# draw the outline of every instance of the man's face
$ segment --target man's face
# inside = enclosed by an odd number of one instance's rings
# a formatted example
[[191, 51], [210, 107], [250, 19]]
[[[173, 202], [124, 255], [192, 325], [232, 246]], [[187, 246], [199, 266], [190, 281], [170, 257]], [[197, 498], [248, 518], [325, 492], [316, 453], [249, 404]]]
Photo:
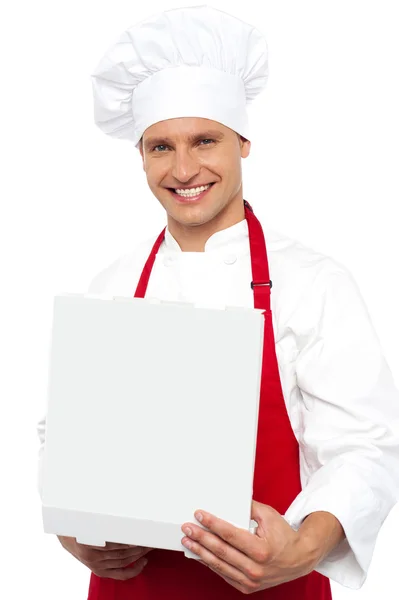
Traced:
[[[243, 210], [241, 158], [245, 158], [249, 155], [250, 143], [232, 130], [216, 121], [195, 117], [183, 117], [162, 121], [154, 124], [145, 131], [141, 141], [140, 152], [149, 187], [166, 211], [169, 224], [174, 221], [183, 226], [196, 226], [208, 223], [218, 215], [230, 213], [230, 218], [235, 210]], [[180, 201], [173, 192], [177, 189], [203, 186], [210, 183], [214, 185], [197, 201], [185, 202], [183, 197]]]

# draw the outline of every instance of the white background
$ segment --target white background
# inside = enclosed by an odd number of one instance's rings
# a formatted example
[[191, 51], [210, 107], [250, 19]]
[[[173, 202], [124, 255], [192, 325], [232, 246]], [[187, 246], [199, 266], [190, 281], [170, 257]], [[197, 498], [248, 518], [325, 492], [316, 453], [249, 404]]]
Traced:
[[[31, 598], [66, 600], [86, 598], [90, 571], [65, 551], [55, 537], [42, 533], [41, 507], [36, 487], [38, 440], [35, 425], [45, 411], [48, 349], [54, 293], [85, 291], [93, 275], [141, 240], [159, 232], [165, 224], [165, 213], [147, 186], [138, 151], [129, 142], [107, 138], [93, 123], [90, 74], [109, 45], [128, 27], [159, 10], [177, 7], [179, 3], [88, 0], [71, 0], [63, 3], [38, 0], [2, 3], [0, 18], [1, 198], [0, 236], [1, 276], [1, 454], [2, 460], [0, 597], [9, 600]], [[398, 24], [397, 1], [379, 0], [282, 0], [230, 2], [214, 0], [213, 5], [257, 26], [267, 35], [271, 75], [266, 89], [249, 111], [253, 131], [251, 156], [243, 162], [245, 194], [261, 221], [344, 263], [353, 273], [365, 299], [397, 384], [399, 380], [397, 352], [399, 286], [397, 272], [399, 249], [397, 218], [399, 146]], [[399, 509], [393, 509], [380, 534], [366, 584], [355, 593], [333, 583], [334, 599], [397, 599], [397, 538], [399, 531]]]

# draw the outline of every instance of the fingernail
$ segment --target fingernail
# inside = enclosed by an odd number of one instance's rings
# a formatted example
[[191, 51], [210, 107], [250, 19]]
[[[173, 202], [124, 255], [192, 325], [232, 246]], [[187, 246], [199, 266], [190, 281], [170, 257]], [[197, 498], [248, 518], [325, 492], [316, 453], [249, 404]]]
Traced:
[[203, 518], [203, 516], [201, 512], [196, 512], [195, 514], [195, 518], [200, 522], [202, 522]]

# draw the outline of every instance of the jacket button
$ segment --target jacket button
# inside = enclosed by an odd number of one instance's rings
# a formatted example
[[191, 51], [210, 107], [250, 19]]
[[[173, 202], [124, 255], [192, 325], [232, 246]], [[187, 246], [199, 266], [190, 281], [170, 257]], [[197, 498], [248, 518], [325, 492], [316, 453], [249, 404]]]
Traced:
[[165, 266], [171, 266], [173, 264], [174, 260], [174, 258], [170, 256], [166, 256], [165, 258], [164, 256], [163, 262]]
[[227, 255], [224, 259], [225, 264], [230, 265], [235, 263], [237, 259], [237, 256], [233, 254], [229, 254], [231, 255]]

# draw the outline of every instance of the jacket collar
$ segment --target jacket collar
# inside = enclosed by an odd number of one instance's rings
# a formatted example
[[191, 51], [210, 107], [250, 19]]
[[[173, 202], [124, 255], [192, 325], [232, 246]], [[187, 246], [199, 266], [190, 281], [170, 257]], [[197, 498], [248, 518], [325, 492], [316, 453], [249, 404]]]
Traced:
[[[247, 242], [249, 237], [248, 232], [248, 224], [246, 219], [243, 220], [225, 229], [218, 231], [208, 238], [204, 248], [205, 252], [214, 251], [225, 251], [231, 247], [235, 247], [243, 245]], [[181, 248], [176, 240], [172, 235], [167, 227], [165, 231], [165, 249], [173, 251], [182, 252]]]

